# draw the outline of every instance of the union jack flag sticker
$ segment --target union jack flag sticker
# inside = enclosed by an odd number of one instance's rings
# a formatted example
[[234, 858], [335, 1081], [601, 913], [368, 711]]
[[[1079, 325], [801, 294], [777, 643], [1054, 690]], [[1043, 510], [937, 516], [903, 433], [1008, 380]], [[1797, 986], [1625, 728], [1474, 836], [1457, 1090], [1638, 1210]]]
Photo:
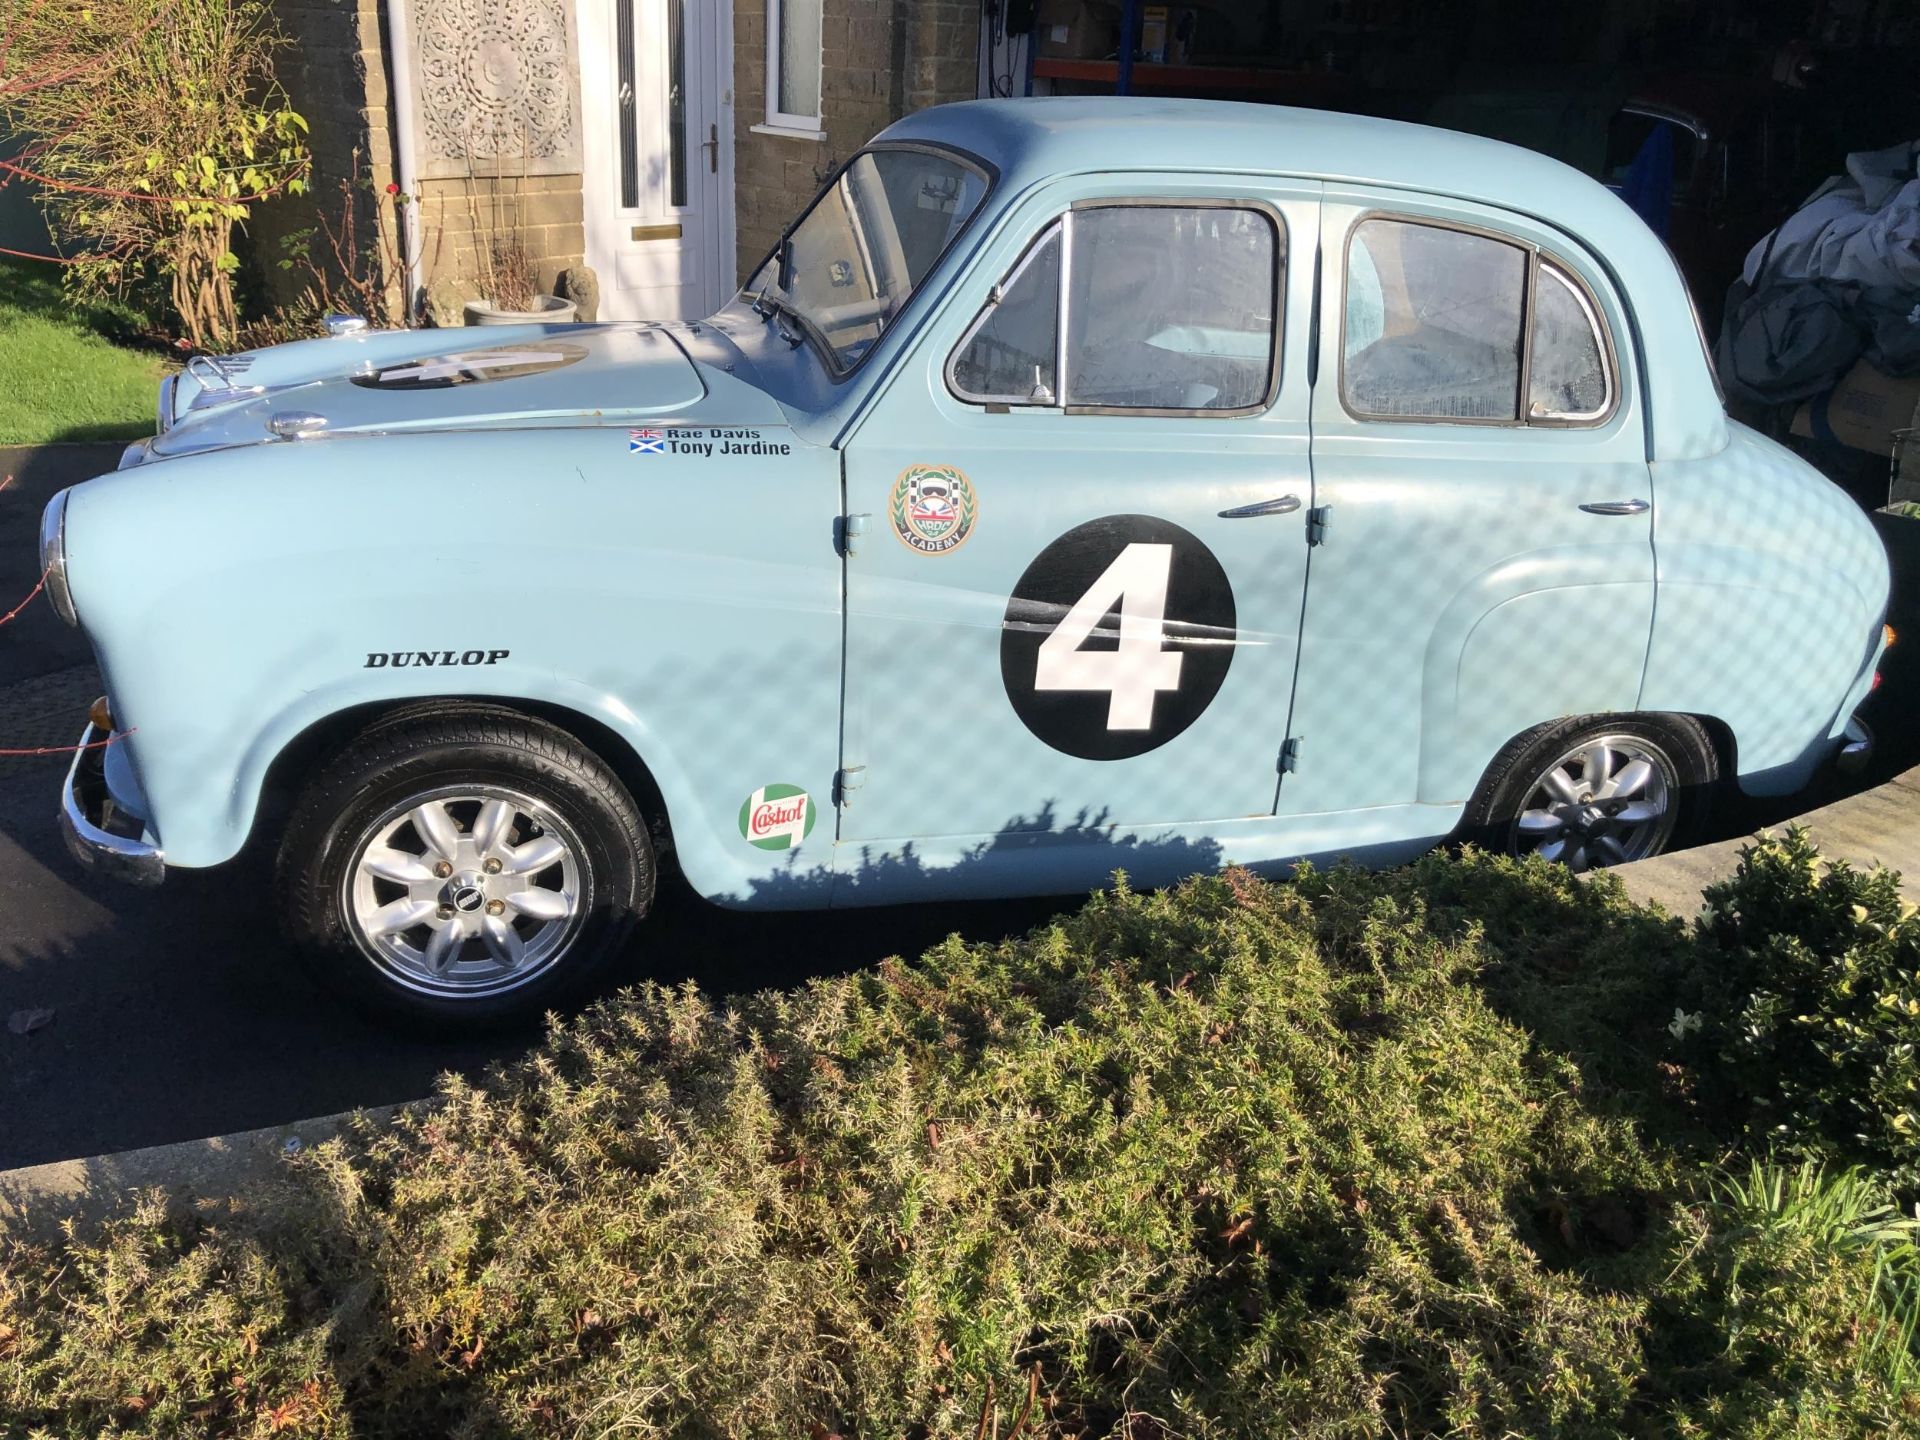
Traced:
[[666, 441], [662, 430], [648, 428], [629, 430], [629, 453], [650, 454], [665, 454]]

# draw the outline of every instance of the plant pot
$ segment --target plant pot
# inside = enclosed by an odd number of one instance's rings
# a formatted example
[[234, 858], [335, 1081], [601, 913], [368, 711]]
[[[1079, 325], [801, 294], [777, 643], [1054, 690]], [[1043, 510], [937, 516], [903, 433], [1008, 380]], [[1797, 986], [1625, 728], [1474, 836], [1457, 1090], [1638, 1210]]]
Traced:
[[543, 295], [536, 298], [536, 308], [528, 311], [498, 309], [486, 300], [467, 300], [464, 305], [465, 324], [469, 326], [496, 326], [538, 323], [575, 323], [577, 308], [575, 302], [558, 296]]

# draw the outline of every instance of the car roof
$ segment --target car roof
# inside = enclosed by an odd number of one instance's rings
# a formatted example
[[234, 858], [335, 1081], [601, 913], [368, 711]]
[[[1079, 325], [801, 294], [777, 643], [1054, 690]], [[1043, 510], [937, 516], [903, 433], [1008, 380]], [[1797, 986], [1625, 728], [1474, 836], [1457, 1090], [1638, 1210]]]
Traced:
[[916, 141], [956, 146], [998, 170], [1000, 204], [1057, 175], [1122, 170], [1288, 176], [1453, 197], [1530, 216], [1575, 238], [1612, 272], [1639, 332], [1642, 375], [1651, 406], [1650, 456], [1664, 461], [1715, 452], [1727, 443], [1724, 414], [1692, 317], [1691, 301], [1669, 251], [1630, 207], [1600, 182], [1551, 157], [1493, 139], [1401, 121], [1252, 103], [1137, 97], [1040, 97], [962, 102], [929, 108], [899, 120], [876, 138], [879, 142]]
[[1009, 179], [1022, 172], [1061, 173], [1119, 168], [1196, 170], [1273, 174], [1416, 189], [1511, 205], [1518, 195], [1559, 210], [1617, 201], [1597, 181], [1546, 155], [1485, 137], [1375, 117], [1239, 102], [1127, 97], [1042, 97], [965, 102], [924, 110], [889, 127], [883, 138], [936, 140], [961, 147], [990, 162]]

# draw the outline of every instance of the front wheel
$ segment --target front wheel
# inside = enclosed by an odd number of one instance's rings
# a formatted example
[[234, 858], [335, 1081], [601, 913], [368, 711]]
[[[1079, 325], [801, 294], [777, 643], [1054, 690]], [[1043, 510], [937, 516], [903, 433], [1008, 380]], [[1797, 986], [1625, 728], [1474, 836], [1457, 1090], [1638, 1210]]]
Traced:
[[1496, 758], [1469, 808], [1464, 832], [1487, 848], [1518, 856], [1537, 854], [1578, 872], [1645, 859], [1695, 843], [1705, 822], [1711, 793], [1718, 777], [1717, 752], [1706, 729], [1689, 716], [1581, 716], [1537, 729], [1511, 742]]
[[489, 710], [466, 715], [430, 714], [374, 727], [322, 769], [297, 804], [278, 857], [281, 920], [291, 942], [324, 982], [363, 1007], [419, 1028], [467, 1031], [532, 1020], [575, 995], [609, 962], [653, 896], [654, 870], [652, 842], [632, 797], [607, 767], [564, 732], [510, 712]]

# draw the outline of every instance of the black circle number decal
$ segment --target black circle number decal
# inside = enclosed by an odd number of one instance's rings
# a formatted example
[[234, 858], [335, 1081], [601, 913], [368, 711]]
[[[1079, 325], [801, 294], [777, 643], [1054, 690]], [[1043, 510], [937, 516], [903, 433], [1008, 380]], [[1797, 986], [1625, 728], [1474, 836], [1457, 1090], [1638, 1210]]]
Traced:
[[1047, 546], [1022, 574], [1007, 608], [1001, 634], [1001, 670], [1007, 696], [1024, 725], [1050, 747], [1084, 759], [1117, 760], [1144, 754], [1179, 736], [1201, 716], [1223, 684], [1235, 650], [1236, 608], [1229, 579], [1216, 558], [1196, 536], [1165, 519], [1122, 514], [1094, 520], [1070, 530]]

